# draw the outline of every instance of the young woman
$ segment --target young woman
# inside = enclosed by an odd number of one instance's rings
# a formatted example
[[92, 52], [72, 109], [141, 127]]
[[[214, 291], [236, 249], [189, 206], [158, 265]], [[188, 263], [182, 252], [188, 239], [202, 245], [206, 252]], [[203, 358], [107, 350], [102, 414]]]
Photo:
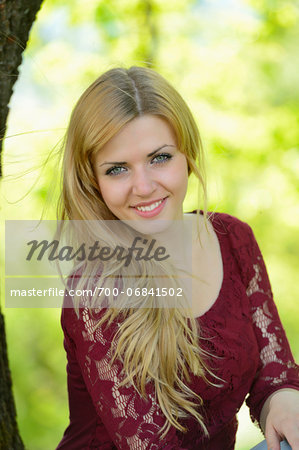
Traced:
[[[253, 418], [265, 432], [269, 449], [278, 450], [281, 438], [286, 437], [293, 449], [299, 449], [299, 389], [298, 368], [295, 364], [273, 300], [270, 284], [259, 247], [249, 226], [228, 214], [199, 211], [184, 215], [182, 206], [191, 172], [197, 177], [205, 197], [205, 186], [200, 137], [194, 120], [185, 102], [172, 86], [152, 69], [133, 67], [127, 70], [119, 68], [104, 73], [84, 92], [74, 109], [68, 129], [63, 162], [64, 168], [61, 218], [65, 220], [102, 221], [124, 224], [145, 236], [153, 235], [160, 242], [171, 234], [171, 223], [192, 224], [191, 235], [192, 251], [185, 255], [192, 267], [192, 293], [187, 295], [190, 305], [185, 307], [164, 307], [171, 305], [170, 290], [166, 290], [165, 303], [158, 305], [157, 285], [175, 285], [176, 281], [170, 259], [133, 262], [130, 271], [139, 270], [137, 278], [132, 277], [128, 287], [147, 288], [141, 304], [138, 295], [129, 303], [117, 308], [110, 305], [101, 308], [92, 298], [77, 299], [70, 294], [70, 283], [66, 291], [62, 320], [68, 363], [67, 367], [70, 423], [57, 449], [194, 449], [229, 450], [234, 448], [237, 425], [236, 415], [245, 399]], [[87, 270], [88, 262], [76, 268], [70, 282], [72, 286], [84, 286], [92, 272], [92, 283], [98, 285], [125, 286], [125, 259], [105, 262], [93, 272]], [[176, 244], [184, 253], [184, 233], [170, 244], [170, 253], [174, 256]], [[165, 276], [158, 281], [153, 275], [155, 268]], [[91, 226], [85, 237], [98, 234]], [[117, 272], [118, 276], [111, 281], [110, 275]]]

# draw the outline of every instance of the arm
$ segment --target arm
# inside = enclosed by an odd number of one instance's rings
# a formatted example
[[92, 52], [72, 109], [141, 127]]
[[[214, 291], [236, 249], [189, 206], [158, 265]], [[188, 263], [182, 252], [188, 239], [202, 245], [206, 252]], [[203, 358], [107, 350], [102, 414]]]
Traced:
[[249, 302], [250, 313], [252, 317], [252, 323], [259, 349], [260, 361], [257, 373], [246, 402], [250, 409], [252, 419], [259, 422], [263, 432], [265, 432], [267, 441], [273, 450], [279, 449], [280, 436], [288, 439], [293, 448], [299, 448], [297, 443], [299, 430], [299, 384], [298, 367], [295, 363], [282, 325], [274, 302], [270, 283], [264, 261], [257, 243], [250, 227], [244, 223], [237, 221], [231, 225], [231, 231], [234, 237], [235, 253]]
[[66, 309], [62, 309], [61, 323], [64, 334], [64, 346], [67, 357], [67, 385], [68, 389], [69, 415], [70, 422], [59, 445], [56, 450], [80, 450], [84, 448], [89, 448], [94, 445], [104, 450], [112, 450], [116, 448], [105, 427], [97, 415], [90, 396], [86, 388], [75, 354], [75, 348], [74, 344], [70, 338], [65, 327], [65, 315]]

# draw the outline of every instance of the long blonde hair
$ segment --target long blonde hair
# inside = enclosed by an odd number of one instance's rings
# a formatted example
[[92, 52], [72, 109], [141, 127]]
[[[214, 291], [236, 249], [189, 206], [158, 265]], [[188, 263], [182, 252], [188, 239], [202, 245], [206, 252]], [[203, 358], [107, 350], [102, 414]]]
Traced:
[[[72, 113], [66, 137], [63, 159], [63, 178], [62, 193], [58, 213], [61, 220], [118, 220], [107, 207], [101, 195], [94, 171], [93, 164], [95, 156], [108, 141], [128, 122], [139, 116], [147, 114], [156, 115], [167, 120], [175, 133], [178, 149], [185, 154], [188, 165], [188, 174], [193, 173], [199, 181], [198, 185], [206, 201], [206, 188], [203, 163], [202, 145], [198, 129], [189, 108], [178, 92], [161, 76], [151, 69], [139, 67], [125, 68], [114, 68], [101, 75], [81, 96]], [[122, 384], [131, 383], [142, 397], [146, 397], [145, 385], [149, 381], [153, 382], [159, 404], [166, 418], [162, 436], [166, 435], [171, 425], [184, 433], [188, 430], [179, 422], [179, 418], [194, 416], [202, 427], [203, 432], [207, 435], [207, 430], [202, 415], [198, 410], [203, 400], [186, 385], [190, 380], [189, 371], [211, 383], [206, 377], [207, 373], [211, 373], [206, 363], [207, 355], [201, 348], [199, 322], [195, 319], [186, 317], [185, 311], [179, 308], [157, 308], [148, 302], [145, 306], [123, 310], [109, 307], [96, 326], [101, 326], [105, 321], [109, 325], [118, 315], [122, 315], [123, 319], [114, 340], [112, 363], [117, 357], [122, 363], [125, 376]], [[138, 281], [141, 285], [143, 280], [150, 289], [152, 265], [142, 267], [143, 279]], [[161, 264], [161, 273], [166, 274], [170, 271], [166, 261]], [[113, 271], [110, 267], [102, 272], [102, 277], [109, 276]], [[204, 216], [206, 219], [206, 207], [204, 203]], [[83, 274], [86, 269], [82, 266]]]

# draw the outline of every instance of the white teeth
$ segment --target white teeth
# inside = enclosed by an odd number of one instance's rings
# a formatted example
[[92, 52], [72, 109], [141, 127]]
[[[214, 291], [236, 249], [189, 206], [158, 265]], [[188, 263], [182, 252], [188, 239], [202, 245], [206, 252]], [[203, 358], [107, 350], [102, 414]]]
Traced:
[[141, 211], [151, 211], [161, 204], [163, 200], [161, 200], [159, 201], [154, 203], [148, 206], [143, 206], [137, 207], [136, 205], [136, 209], [137, 209]]

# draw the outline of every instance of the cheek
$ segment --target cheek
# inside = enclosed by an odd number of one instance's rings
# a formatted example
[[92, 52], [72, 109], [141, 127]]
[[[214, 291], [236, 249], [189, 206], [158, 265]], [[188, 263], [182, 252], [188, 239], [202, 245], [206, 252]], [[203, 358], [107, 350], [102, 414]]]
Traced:
[[109, 209], [111, 207], [116, 207], [122, 204], [124, 197], [125, 197], [123, 188], [121, 190], [117, 184], [118, 183], [114, 183], [109, 180], [98, 180], [98, 183], [100, 191], [104, 201]]
[[181, 194], [182, 200], [185, 198], [188, 186], [188, 173], [187, 170], [185, 175], [181, 177], [180, 182], [178, 189], [179, 189]]
[[188, 176], [187, 167], [185, 171], [185, 168], [183, 164], [179, 167], [174, 165], [171, 169], [166, 171], [161, 174], [160, 183], [168, 191], [175, 195], [179, 199], [183, 200], [186, 194], [188, 183]]
[[183, 196], [185, 196], [188, 184], [188, 171], [187, 162], [185, 158], [181, 158], [173, 169], [169, 179], [170, 181], [173, 185], [173, 189], [175, 190]]

